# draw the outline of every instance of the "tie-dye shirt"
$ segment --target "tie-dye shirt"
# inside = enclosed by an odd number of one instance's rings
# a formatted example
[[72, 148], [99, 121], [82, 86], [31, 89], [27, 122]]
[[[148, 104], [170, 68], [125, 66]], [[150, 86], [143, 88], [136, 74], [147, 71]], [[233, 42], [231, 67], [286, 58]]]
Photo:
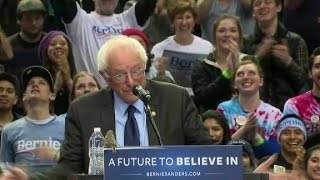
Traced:
[[309, 91], [305, 93], [295, 97], [291, 98], [285, 103], [284, 110], [283, 114], [295, 114], [299, 116], [304, 122], [305, 123], [308, 135], [309, 136], [316, 132], [320, 132], [320, 101], [315, 98], [311, 91]]
[[[257, 123], [259, 126], [259, 134], [263, 136], [268, 141], [270, 136], [275, 135], [276, 137], [276, 132], [274, 128], [277, 124], [280, 119], [281, 119], [282, 115], [281, 111], [278, 109], [265, 102], [261, 101], [260, 105], [258, 107], [255, 111], [255, 114], [257, 119]], [[240, 104], [238, 99], [231, 99], [233, 100], [226, 101], [222, 103], [218, 106], [217, 110], [223, 113], [227, 119], [229, 127], [233, 135], [237, 130], [241, 128], [242, 127], [238, 124], [237, 124], [236, 120], [238, 116], [243, 116], [247, 117], [249, 113], [244, 111], [243, 110]]]
[[[258, 146], [252, 146], [256, 157], [259, 159], [263, 157], [271, 155], [280, 151], [280, 147], [277, 141], [277, 135], [275, 127], [282, 116], [282, 114], [280, 110], [276, 108], [265, 102], [261, 101], [260, 105], [258, 107], [255, 111], [255, 113], [259, 127], [258, 133], [262, 136], [265, 140], [263, 144]], [[217, 111], [223, 113], [227, 120], [230, 129], [232, 134], [233, 134], [242, 127], [242, 126], [237, 123], [237, 117], [242, 116], [247, 117], [249, 113], [243, 110], [238, 99], [233, 99], [219, 104]]]

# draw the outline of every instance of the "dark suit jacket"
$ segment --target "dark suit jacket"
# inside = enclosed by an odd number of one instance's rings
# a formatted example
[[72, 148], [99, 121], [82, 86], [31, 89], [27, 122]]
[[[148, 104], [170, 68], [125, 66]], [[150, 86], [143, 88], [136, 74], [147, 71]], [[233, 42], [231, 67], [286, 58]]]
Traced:
[[[72, 173], [87, 173], [89, 161], [88, 154], [88, 145], [89, 139], [93, 131], [94, 127], [100, 127], [103, 134], [110, 130], [115, 130], [115, 119], [113, 101], [113, 91], [109, 88], [98, 91], [79, 98], [73, 102], [69, 108], [66, 119], [65, 132], [65, 139], [64, 144], [61, 150], [61, 156], [59, 162], [60, 167], [68, 168]], [[150, 107], [156, 114], [154, 119], [159, 129], [164, 145], [206, 144], [213, 144], [214, 142], [210, 137], [207, 131], [201, 121], [196, 108], [185, 88], [170, 84], [152, 81], [148, 81], [145, 89], [149, 90], [152, 97], [150, 101]], [[149, 142], [150, 146], [159, 145], [156, 135], [151, 125], [150, 121], [147, 122], [149, 137]]]

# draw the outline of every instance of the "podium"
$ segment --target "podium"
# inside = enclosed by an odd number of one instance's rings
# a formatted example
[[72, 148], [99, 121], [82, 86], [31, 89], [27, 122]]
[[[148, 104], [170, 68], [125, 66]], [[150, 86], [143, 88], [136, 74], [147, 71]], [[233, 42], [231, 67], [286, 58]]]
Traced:
[[171, 146], [149, 147], [126, 147], [116, 148], [115, 152], [108, 148], [104, 150], [104, 176], [96, 176], [81, 174], [76, 174], [69, 177], [68, 180], [151, 180], [210, 180], [214, 179], [233, 180], [268, 180], [269, 178], [268, 174], [254, 173], [243, 173], [242, 156], [242, 147], [237, 145], [233, 146], [227, 146], [212, 145], [208, 146]]
[[236, 145], [231, 145], [227, 146], [223, 145], [189, 145], [185, 146], [170, 146], [126, 147], [117, 148], [115, 152], [110, 149], [106, 149], [104, 152], [104, 169], [105, 173], [104, 180], [108, 180], [112, 179], [119, 180], [165, 180], [210, 180], [214, 179], [233, 180], [235, 176], [238, 180], [242, 180], [243, 175], [242, 152], [242, 146]]

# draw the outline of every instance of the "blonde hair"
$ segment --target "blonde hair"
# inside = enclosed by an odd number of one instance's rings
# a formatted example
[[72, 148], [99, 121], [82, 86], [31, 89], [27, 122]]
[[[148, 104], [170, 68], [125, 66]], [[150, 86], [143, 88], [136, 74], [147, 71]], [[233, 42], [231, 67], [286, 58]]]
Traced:
[[75, 98], [76, 100], [75, 94], [76, 88], [76, 84], [79, 79], [80, 78], [85, 76], [89, 76], [90, 77], [96, 82], [98, 89], [101, 89], [101, 87], [96, 77], [91, 73], [85, 71], [81, 71], [77, 73], [73, 78], [73, 82], [71, 90], [69, 97], [69, 102], [72, 102]]
[[[257, 69], [258, 74], [262, 80], [264, 76], [263, 71], [261, 67], [258, 62], [254, 56], [252, 56], [248, 55], [250, 56], [244, 56], [246, 57], [242, 58], [242, 60], [235, 68], [235, 70], [233, 74], [232, 75], [232, 82], [233, 88], [235, 83], [236, 74], [239, 68], [244, 65], [253, 64]], [[236, 99], [239, 98], [239, 94], [238, 90], [234, 88], [232, 99]]]

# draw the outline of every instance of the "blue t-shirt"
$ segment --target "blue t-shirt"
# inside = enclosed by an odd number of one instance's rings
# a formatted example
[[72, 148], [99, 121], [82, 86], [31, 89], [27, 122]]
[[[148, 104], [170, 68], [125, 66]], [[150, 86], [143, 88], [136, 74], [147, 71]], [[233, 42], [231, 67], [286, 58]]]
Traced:
[[62, 117], [54, 116], [51, 120], [45, 123], [41, 124], [37, 124], [29, 120], [25, 117], [8, 124], [4, 128], [2, 132], [1, 146], [0, 153], [0, 160], [3, 162], [8, 162], [20, 165], [26, 165], [30, 168], [30, 172], [44, 171], [56, 165], [56, 162], [52, 160], [40, 160], [34, 155], [33, 150], [39, 147], [48, 147], [52, 148], [57, 151], [59, 150], [63, 143], [64, 137], [65, 125], [65, 121]]

